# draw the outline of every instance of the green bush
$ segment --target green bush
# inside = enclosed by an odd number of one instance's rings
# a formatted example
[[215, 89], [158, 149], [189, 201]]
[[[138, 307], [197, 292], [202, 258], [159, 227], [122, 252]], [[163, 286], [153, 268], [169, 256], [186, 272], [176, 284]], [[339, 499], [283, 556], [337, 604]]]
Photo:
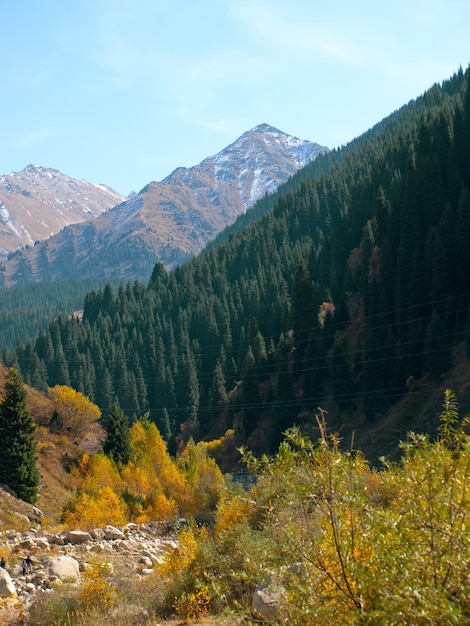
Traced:
[[[294, 626], [348, 624], [470, 624], [470, 541], [470, 438], [465, 434], [468, 418], [459, 426], [454, 395], [447, 391], [437, 440], [411, 433], [407, 443], [402, 443], [402, 460], [394, 465], [383, 459], [382, 471], [373, 470], [360, 453], [341, 451], [337, 437], [328, 435], [323, 413], [317, 415], [321, 439], [315, 444], [295, 429], [290, 429], [277, 455], [256, 460], [248, 451], [243, 452], [248, 469], [259, 478], [249, 494], [236, 496], [220, 505], [223, 510], [213, 536], [201, 545], [191, 569], [198, 579], [211, 587], [213, 598], [248, 612], [252, 593], [257, 583], [280, 585], [285, 590], [276, 623]], [[236, 514], [245, 507], [245, 516]]]

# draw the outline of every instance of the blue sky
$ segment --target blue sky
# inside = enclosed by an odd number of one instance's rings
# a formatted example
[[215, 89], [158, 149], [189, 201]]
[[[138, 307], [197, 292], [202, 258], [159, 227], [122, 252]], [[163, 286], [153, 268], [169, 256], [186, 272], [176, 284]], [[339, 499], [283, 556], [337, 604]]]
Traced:
[[189, 167], [224, 148], [249, 129], [264, 121], [290, 134], [334, 148], [348, 142], [404, 104], [470, 63], [470, 2], [466, 0], [355, 0], [154, 0], [1, 0], [1, 58], [0, 175], [20, 170], [30, 163], [51, 167], [76, 178], [106, 184], [124, 194], [139, 190], [152, 180], [161, 180], [179, 165]]

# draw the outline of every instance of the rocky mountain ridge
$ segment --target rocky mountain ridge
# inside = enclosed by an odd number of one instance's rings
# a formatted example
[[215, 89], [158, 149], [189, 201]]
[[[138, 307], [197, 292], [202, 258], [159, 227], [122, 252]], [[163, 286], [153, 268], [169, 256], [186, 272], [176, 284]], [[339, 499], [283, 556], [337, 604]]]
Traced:
[[298, 170], [328, 149], [315, 143], [290, 136], [266, 124], [261, 124], [245, 133], [222, 151], [191, 168], [178, 168], [161, 182], [151, 182], [136, 195], [94, 218], [67, 227], [46, 241], [12, 255], [4, 265], [3, 284], [9, 286], [47, 280], [63, 280], [87, 276], [147, 281], [156, 262], [162, 262], [169, 270], [202, 250], [208, 242], [267, 193], [272, 192]]
[[[195, 199], [203, 202], [208, 199], [214, 205], [220, 205], [229, 191], [238, 192], [239, 198], [233, 198], [238, 206], [242, 203], [245, 211], [254, 205], [256, 201], [268, 193], [274, 192], [281, 183], [320, 154], [328, 150], [323, 146], [288, 135], [267, 124], [262, 124], [244, 133], [234, 142], [217, 154], [203, 160], [200, 164], [190, 168], [178, 168], [161, 182], [173, 186], [185, 185], [194, 190]], [[205, 189], [201, 194], [201, 185], [204, 181], [208, 182], [215, 181], [214, 190]]]
[[54, 235], [66, 226], [96, 217], [125, 199], [121, 194], [104, 185], [95, 184], [82, 180], [77, 180], [54, 169], [33, 165], [29, 165], [20, 172], [13, 172], [8, 175], [0, 176], [0, 259], [5, 259], [9, 253], [40, 240], [45, 240]]

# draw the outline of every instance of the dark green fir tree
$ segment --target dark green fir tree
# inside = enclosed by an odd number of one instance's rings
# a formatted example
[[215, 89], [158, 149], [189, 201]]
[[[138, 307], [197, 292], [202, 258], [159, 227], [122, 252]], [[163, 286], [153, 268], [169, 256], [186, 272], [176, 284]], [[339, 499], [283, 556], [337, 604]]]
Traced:
[[103, 448], [105, 453], [111, 456], [116, 463], [120, 463], [124, 465], [128, 463], [131, 457], [130, 434], [128, 419], [124, 412], [120, 408], [115, 402], [110, 409], [106, 419], [106, 425], [107, 437]]
[[39, 482], [39, 474], [36, 457], [35, 422], [26, 405], [26, 391], [21, 376], [15, 368], [11, 368], [4, 387], [3, 400], [0, 406], [0, 482], [6, 485], [14, 491], [19, 498], [31, 503], [36, 501]]

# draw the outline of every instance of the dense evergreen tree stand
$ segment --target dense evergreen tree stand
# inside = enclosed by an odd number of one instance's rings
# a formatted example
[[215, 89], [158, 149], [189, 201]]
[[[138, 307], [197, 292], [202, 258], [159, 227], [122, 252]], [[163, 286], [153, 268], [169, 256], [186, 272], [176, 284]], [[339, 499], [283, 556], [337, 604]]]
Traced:
[[31, 503], [35, 502], [39, 483], [39, 473], [36, 463], [36, 453], [35, 424], [32, 416], [28, 411], [26, 405], [26, 391], [21, 376], [15, 368], [11, 368], [4, 389], [4, 399], [0, 406], [0, 482], [5, 484], [14, 491], [19, 498]]
[[130, 435], [128, 418], [117, 404], [113, 404], [107, 416], [105, 427], [107, 432], [107, 438], [104, 445], [104, 452], [112, 456], [115, 462], [125, 465], [129, 462], [131, 455]]

